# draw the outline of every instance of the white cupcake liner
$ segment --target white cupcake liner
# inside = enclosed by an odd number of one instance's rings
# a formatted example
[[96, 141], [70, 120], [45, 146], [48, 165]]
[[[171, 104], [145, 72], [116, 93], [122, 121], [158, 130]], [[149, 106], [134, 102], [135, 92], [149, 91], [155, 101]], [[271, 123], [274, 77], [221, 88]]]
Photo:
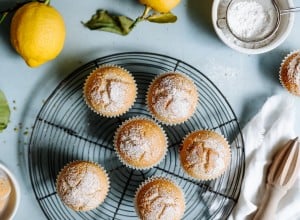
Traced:
[[[103, 117], [110, 118], [115, 118], [120, 116], [124, 114], [130, 110], [133, 106], [137, 98], [137, 95], [138, 89], [136, 81], [132, 74], [126, 69], [120, 66], [113, 64], [104, 64], [94, 69], [86, 78], [83, 88], [83, 97], [86, 104], [89, 108], [91, 110], [95, 113]], [[100, 112], [96, 110], [90, 105], [88, 100], [87, 100], [85, 92], [86, 84], [90, 76], [100, 69], [106, 67], [113, 67], [118, 68], [124, 71], [129, 74], [133, 81], [136, 89], [134, 100], [134, 101], [129, 108], [125, 111], [118, 114], [110, 115], [108, 115], [102, 112]]]
[[[166, 134], [163, 128], [154, 120], [150, 118], [143, 116], [135, 116], [133, 117], [128, 119], [121, 124], [117, 129], [114, 135], [113, 142], [114, 148], [118, 158], [125, 166], [131, 169], [140, 170], [145, 170], [150, 169], [156, 166], [162, 162], [165, 158], [168, 150], [168, 139]], [[151, 122], [155, 124], [159, 127], [163, 134], [166, 141], [166, 146], [164, 154], [160, 160], [156, 163], [150, 166], [146, 167], [137, 167], [130, 164], [122, 158], [122, 157], [117, 149], [117, 141], [119, 134], [119, 133], [123, 127], [135, 120], [146, 120]]]
[[[184, 172], [188, 177], [190, 180], [197, 181], [209, 181], [217, 179], [223, 175], [229, 167], [231, 162], [232, 154], [230, 145], [228, 141], [224, 136], [224, 135], [211, 129], [199, 129], [201, 130], [196, 130], [189, 133], [183, 138], [179, 149], [179, 158], [181, 167]], [[223, 170], [223, 171], [218, 174], [219, 175], [215, 175], [209, 178], [197, 178], [188, 173], [185, 169], [182, 163], [181, 156], [181, 151], [183, 147], [183, 144], [188, 137], [193, 134], [197, 132], [201, 132], [202, 131], [207, 131], [215, 133], [220, 136], [224, 139], [228, 146], [229, 151], [229, 155], [228, 162], [226, 166]]]
[[[182, 188], [176, 183], [176, 181], [170, 178], [161, 176], [153, 176], [151, 177], [150, 177], [140, 184], [135, 193], [134, 200], [134, 205], [136, 213], [137, 214], [139, 219], [143, 219], [142, 218], [139, 213], [137, 203], [137, 197], [140, 191], [144, 186], [153, 181], [160, 180], [164, 180], [169, 182], [173, 184], [177, 187], [180, 192], [183, 199], [184, 205], [184, 212], [186, 208], [186, 202], [185, 195]], [[184, 213], [183, 211], [182, 216], [180, 216], [180, 220], [183, 217]]]
[[64, 165], [64, 166], [59, 172], [56, 178], [56, 182], [55, 187], [56, 187], [56, 191], [59, 197], [63, 204], [64, 204], [71, 209], [75, 211], [82, 212], [88, 211], [92, 210], [93, 209], [86, 210], [77, 210], [72, 207], [71, 207], [66, 204], [65, 203], [62, 198], [63, 197], [60, 193], [58, 189], [58, 180], [62, 172], [63, 171], [68, 167], [73, 164], [79, 162], [83, 162], [91, 164], [96, 166], [99, 167], [104, 174], [105, 177], [108, 185], [107, 191], [104, 196], [102, 202], [101, 200], [99, 204], [97, 207], [93, 208], [94, 209], [101, 205], [105, 200], [107, 197], [110, 190], [110, 179], [105, 169], [98, 163], [92, 161], [80, 160], [74, 160]]
[[[166, 72], [158, 75], [153, 79], [149, 86], [147, 90], [146, 97], [146, 105], [147, 109], [151, 114], [152, 117], [157, 121], [165, 125], [170, 126], [174, 126], [182, 124], [190, 119], [195, 113], [197, 109], [197, 105], [199, 101], [199, 92], [195, 84], [191, 78], [186, 75], [182, 73], [176, 72]], [[191, 116], [186, 119], [182, 121], [176, 122], [169, 122], [163, 119], [158, 116], [150, 109], [149, 104], [149, 93], [154, 83], [159, 79], [169, 74], [176, 74], [181, 76], [185, 78], [193, 84], [195, 89], [197, 93], [197, 100], [195, 108], [192, 113]]]
[[[300, 96], [300, 94], [294, 94], [296, 93], [292, 91], [291, 92], [290, 88], [287, 87], [285, 83], [284, 83], [282, 79], [282, 75], [283, 67], [287, 60], [291, 56], [297, 53], [299, 53], [300, 55], [300, 50], [295, 50], [291, 52], [286, 55], [282, 61], [279, 69], [279, 79], [280, 83], [282, 86], [284, 88], [291, 94], [298, 97]], [[300, 90], [300, 86], [299, 84], [299, 88]], [[298, 92], [300, 93], [300, 91]]]

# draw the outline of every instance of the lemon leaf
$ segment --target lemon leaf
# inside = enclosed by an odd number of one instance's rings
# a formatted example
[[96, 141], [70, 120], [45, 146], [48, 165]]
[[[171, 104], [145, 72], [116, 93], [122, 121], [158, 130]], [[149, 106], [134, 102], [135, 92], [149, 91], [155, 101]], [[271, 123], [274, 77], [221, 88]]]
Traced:
[[6, 128], [9, 121], [10, 114], [10, 110], [6, 99], [4, 94], [1, 90], [0, 92], [0, 132], [1, 132]]
[[127, 35], [131, 31], [134, 26], [134, 20], [125, 16], [121, 15], [113, 15], [109, 13], [105, 10], [97, 10], [97, 12], [93, 15], [92, 16], [90, 20], [83, 24], [91, 30], [97, 30], [115, 33], [122, 35]]
[[166, 13], [156, 13], [151, 15], [146, 18], [149, 22], [162, 23], [173, 23], [177, 21], [177, 16], [173, 14], [170, 12]]

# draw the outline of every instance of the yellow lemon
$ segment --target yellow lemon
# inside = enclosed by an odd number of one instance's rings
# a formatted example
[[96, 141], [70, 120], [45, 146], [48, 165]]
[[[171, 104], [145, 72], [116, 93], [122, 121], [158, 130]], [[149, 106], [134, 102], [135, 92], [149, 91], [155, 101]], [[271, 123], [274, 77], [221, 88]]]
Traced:
[[146, 5], [159, 12], [165, 13], [170, 11], [179, 4], [180, 0], [139, 0], [140, 3]]
[[30, 67], [36, 67], [57, 57], [63, 47], [66, 33], [64, 21], [59, 12], [54, 8], [43, 3], [35, 2], [30, 2], [18, 9], [12, 19], [11, 26], [11, 41], [12, 45]]

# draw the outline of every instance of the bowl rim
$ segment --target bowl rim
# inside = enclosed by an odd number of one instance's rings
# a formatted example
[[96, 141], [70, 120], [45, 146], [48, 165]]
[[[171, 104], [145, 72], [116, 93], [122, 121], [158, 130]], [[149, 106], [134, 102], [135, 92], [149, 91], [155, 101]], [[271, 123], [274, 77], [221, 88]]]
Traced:
[[20, 191], [20, 187], [18, 182], [16, 178], [12, 172], [7, 167], [7, 166], [0, 162], [0, 170], [4, 171], [8, 176], [10, 180], [12, 183], [12, 187], [14, 188], [16, 196], [15, 201], [15, 203], [12, 210], [10, 210], [8, 217], [9, 220], [14, 218], [15, 215], [18, 209], [20, 202], [21, 195]]
[[[212, 17], [212, 21], [214, 29], [220, 40], [224, 43], [229, 47], [239, 52], [247, 54], [259, 54], [268, 52], [276, 48], [284, 42], [289, 35], [294, 25], [295, 15], [294, 13], [290, 13], [290, 17], [288, 21], [287, 28], [286, 30], [281, 36], [274, 40], [272, 44], [269, 44], [262, 47], [253, 49], [251, 48], [245, 48], [237, 45], [227, 39], [220, 28], [217, 27], [217, 23], [218, 9], [219, 5], [222, 0], [213, 0], [212, 11], [211, 15]], [[294, 5], [293, 0], [290, 0], [286, 1], [289, 7], [294, 7]]]

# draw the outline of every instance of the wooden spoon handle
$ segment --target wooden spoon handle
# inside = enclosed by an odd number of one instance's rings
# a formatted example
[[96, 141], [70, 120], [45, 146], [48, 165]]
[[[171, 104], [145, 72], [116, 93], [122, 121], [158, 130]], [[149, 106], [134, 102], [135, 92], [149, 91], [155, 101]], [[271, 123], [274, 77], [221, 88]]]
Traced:
[[276, 213], [279, 202], [284, 195], [286, 194], [286, 190], [282, 188], [276, 188], [269, 184], [267, 184], [265, 193], [264, 193], [262, 201], [259, 207], [257, 212], [254, 217], [253, 220], [275, 220]]

